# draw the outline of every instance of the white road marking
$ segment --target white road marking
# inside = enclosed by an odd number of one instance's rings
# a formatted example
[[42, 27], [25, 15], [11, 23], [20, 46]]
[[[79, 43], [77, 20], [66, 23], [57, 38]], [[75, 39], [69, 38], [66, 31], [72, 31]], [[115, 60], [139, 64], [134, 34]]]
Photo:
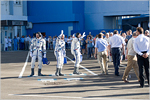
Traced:
[[75, 97], [63, 96], [50, 96], [38, 95], [27, 95], [15, 94], [8, 94], [11, 96], [25, 96], [38, 97], [49, 97], [62, 98], [75, 98], [73, 99], [77, 98], [75, 99], [81, 99], [83, 97]]
[[[54, 82], [58, 80], [56, 79], [37, 79], [38, 81], [47, 82]], [[61, 80], [73, 81], [71, 80], [77, 80], [75, 81], [80, 80], [82, 80], [84, 78], [65, 78]]]
[[58, 79], [38, 79], [38, 81], [47, 82], [47, 81], [49, 82], [53, 82]]
[[[91, 99], [89, 100], [93, 99], [104, 100], [108, 100], [108, 98], [94, 98], [82, 97], [78, 97], [64, 96], [51, 96], [37, 95], [30, 95], [16, 94], [7, 94], [10, 96], [18, 96], [31, 97], [41, 97], [54, 98], [64, 98], [68, 99], [66, 98], [73, 99]], [[117, 99], [113, 99], [111, 100], [115, 100]], [[123, 99], [126, 100], [128, 99]], [[118, 98], [118, 100], [119, 100], [119, 99]]]
[[[88, 69], [82, 66], [82, 65], [78, 65], [90, 73], [94, 75], [98, 75]], [[68, 59], [74, 63], [75, 63], [73, 60], [66, 56]]]
[[28, 60], [29, 56], [29, 51], [24, 65], [20, 74], [18, 78], [22, 78], [22, 76], [25, 70]]
[[70, 81], [75, 80], [82, 80], [84, 78], [64, 78], [64, 80]]

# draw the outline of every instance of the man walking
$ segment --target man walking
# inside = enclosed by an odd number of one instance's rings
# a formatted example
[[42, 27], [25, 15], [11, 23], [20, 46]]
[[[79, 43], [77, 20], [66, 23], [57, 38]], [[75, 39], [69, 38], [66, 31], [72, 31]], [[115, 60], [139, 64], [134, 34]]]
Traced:
[[116, 30], [115, 29], [113, 33], [115, 34], [110, 38], [109, 45], [109, 50], [111, 47], [111, 52], [110, 53], [112, 54], [113, 62], [115, 70], [115, 74], [116, 76], [120, 76], [119, 73], [118, 69], [119, 70], [120, 63], [121, 53], [121, 47], [123, 50], [123, 56], [124, 54], [124, 45], [125, 43], [122, 37], [118, 35], [118, 31]]
[[131, 39], [128, 41], [127, 50], [127, 54], [128, 56], [127, 57], [128, 61], [127, 66], [124, 72], [124, 74], [122, 78], [122, 79], [124, 82], [128, 82], [127, 79], [129, 73], [132, 68], [132, 66], [134, 70], [137, 78], [138, 78], [138, 81], [140, 81], [139, 74], [139, 70], [138, 66], [137, 61], [136, 53], [133, 48], [133, 44], [136, 37], [137, 37], [136, 32], [134, 32]]
[[144, 85], [144, 81], [143, 68], [144, 67], [146, 75], [148, 82], [149, 85], [149, 57], [148, 57], [150, 50], [149, 42], [150, 42], [148, 37], [143, 34], [143, 28], [141, 27], [137, 27], [136, 31], [138, 36], [135, 40], [133, 45], [134, 47], [134, 49], [137, 54], [138, 61], [139, 71], [140, 83], [140, 87], [142, 87], [143, 89]]
[[[103, 39], [103, 35], [101, 32], [99, 35], [98, 33], [98, 38], [100, 38], [96, 41], [95, 48], [95, 58], [99, 57], [98, 58], [98, 62], [100, 65], [102, 73], [102, 74], [106, 73], [104, 74], [108, 74], [108, 70], [107, 59], [107, 48], [108, 44], [106, 40]], [[98, 50], [98, 54], [97, 52]]]

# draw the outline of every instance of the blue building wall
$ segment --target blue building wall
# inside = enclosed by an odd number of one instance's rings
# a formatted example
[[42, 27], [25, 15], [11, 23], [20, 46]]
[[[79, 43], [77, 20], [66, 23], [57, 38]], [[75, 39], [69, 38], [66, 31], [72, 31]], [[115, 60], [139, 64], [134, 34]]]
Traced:
[[29, 1], [27, 2], [28, 8], [28, 21], [33, 23], [33, 29], [28, 29], [26, 33], [31, 34], [38, 31], [45, 32], [46, 32], [47, 37], [49, 35], [53, 36], [58, 35], [60, 34], [60, 30], [64, 30], [65, 35], [68, 35], [70, 30], [67, 28], [71, 26], [74, 28], [71, 32], [72, 35], [75, 32], [81, 32], [85, 31], [88, 33], [92, 31], [94, 35], [101, 30], [105, 29], [110, 30], [114, 30], [116, 25], [116, 17], [123, 16], [129, 16], [134, 15], [132, 16], [144, 14], [149, 14], [149, 2], [148, 0], [146, 1]]
[[84, 28], [84, 24], [83, 26], [84, 20], [84, 12], [83, 5], [84, 7], [84, 2], [80, 1], [81, 2], [69, 1], [28, 1], [28, 21], [33, 23], [33, 29], [29, 29], [28, 28], [27, 33], [33, 35], [31, 34], [38, 31], [45, 32], [47, 36], [51, 35], [52, 36], [59, 35], [61, 30], [63, 29], [65, 35], [68, 35], [68, 27], [72, 26], [74, 30], [83, 30]]
[[85, 29], [87, 30], [91, 29], [90, 30], [109, 29], [113, 29], [114, 27], [113, 28], [114, 23], [113, 21], [113, 17], [120, 16], [132, 15], [149, 14], [149, 2], [148, 0], [146, 1], [86, 1], [85, 4], [84, 12], [85, 16]]

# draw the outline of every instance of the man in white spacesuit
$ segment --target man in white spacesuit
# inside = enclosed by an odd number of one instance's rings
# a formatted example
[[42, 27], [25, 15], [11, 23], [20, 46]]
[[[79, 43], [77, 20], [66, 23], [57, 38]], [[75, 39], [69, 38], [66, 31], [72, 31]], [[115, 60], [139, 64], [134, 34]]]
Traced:
[[38, 57], [38, 76], [43, 76], [43, 74], [41, 74], [42, 64], [42, 59], [43, 57], [46, 58], [46, 41], [42, 38], [42, 34], [39, 32], [37, 33], [36, 34], [36, 38], [34, 38], [31, 40], [30, 51], [30, 57], [32, 58], [31, 63], [31, 75], [29, 76], [33, 76], [34, 74], [34, 67], [36, 58]]
[[76, 33], [76, 37], [73, 38], [71, 45], [71, 53], [74, 55], [75, 59], [75, 63], [74, 70], [73, 74], [82, 74], [77, 70], [79, 70], [80, 58], [81, 55], [80, 50], [80, 40], [86, 36], [85, 33], [85, 31], [81, 37], [81, 34], [80, 33]]
[[55, 48], [54, 53], [57, 60], [56, 72], [55, 75], [58, 76], [63, 76], [65, 75], [61, 73], [64, 62], [64, 57], [66, 57], [65, 44], [63, 30], [61, 30], [61, 34], [57, 37]]

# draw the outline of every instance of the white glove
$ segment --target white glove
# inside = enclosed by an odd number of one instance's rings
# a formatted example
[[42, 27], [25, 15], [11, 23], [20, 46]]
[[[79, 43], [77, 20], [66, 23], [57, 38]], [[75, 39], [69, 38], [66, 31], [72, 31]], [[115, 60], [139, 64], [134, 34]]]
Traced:
[[30, 52], [30, 56], [32, 59], [33, 55], [32, 52]]
[[75, 32], [72, 36], [73, 39], [75, 36]]
[[63, 34], [63, 30], [61, 30], [61, 36]]
[[85, 33], [85, 31], [81, 37], [84, 38], [86, 36]]
[[60, 39], [61, 38], [63, 34], [63, 30], [61, 30], [61, 34], [57, 37]]
[[43, 57], [46, 58], [46, 54], [45, 53]]

